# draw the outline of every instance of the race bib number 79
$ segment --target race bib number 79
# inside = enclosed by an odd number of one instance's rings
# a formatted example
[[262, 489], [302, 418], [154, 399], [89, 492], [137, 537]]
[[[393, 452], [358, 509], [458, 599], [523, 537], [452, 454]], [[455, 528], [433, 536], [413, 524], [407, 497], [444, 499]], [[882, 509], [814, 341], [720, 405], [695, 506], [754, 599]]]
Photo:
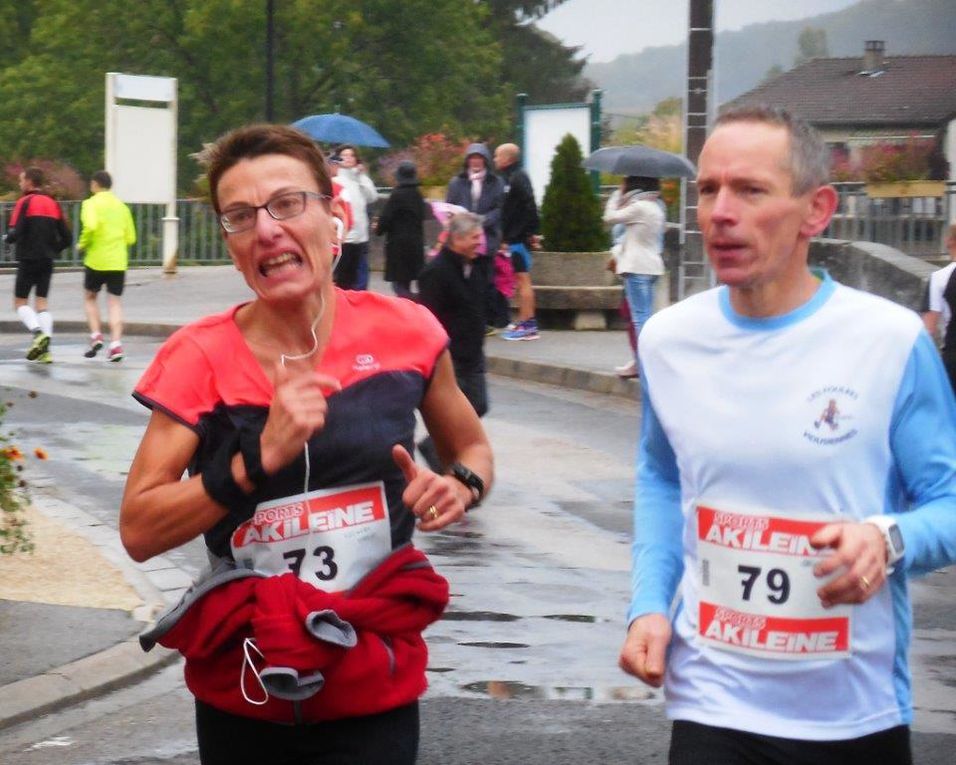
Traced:
[[779, 517], [772, 512], [732, 511], [700, 505], [696, 508], [700, 595], [698, 619], [698, 638], [702, 643], [719, 649], [772, 659], [795, 660], [842, 658], [850, 655], [851, 607], [847, 605], [824, 609], [816, 593], [826, 580], [813, 575], [813, 567], [831, 551], [814, 549], [808, 540], [818, 529], [836, 519], [832, 516]]

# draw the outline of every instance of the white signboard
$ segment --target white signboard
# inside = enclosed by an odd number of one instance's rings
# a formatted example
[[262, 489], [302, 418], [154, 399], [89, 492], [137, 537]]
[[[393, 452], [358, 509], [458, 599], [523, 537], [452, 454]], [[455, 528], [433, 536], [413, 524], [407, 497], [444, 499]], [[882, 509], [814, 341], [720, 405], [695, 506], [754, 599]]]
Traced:
[[115, 105], [111, 116], [115, 127], [113, 146], [108, 156], [106, 169], [113, 178], [113, 192], [122, 200], [128, 203], [152, 203], [165, 204], [171, 199], [175, 199], [176, 183], [175, 155], [170, 156], [169, 148], [175, 144], [176, 134], [175, 116], [172, 109]]
[[591, 112], [587, 105], [553, 108], [542, 108], [528, 107], [523, 111], [524, 121], [524, 168], [530, 177], [538, 207], [542, 204], [546, 187], [550, 179], [551, 165], [557, 146], [568, 132], [575, 137], [579, 143], [583, 158], [590, 154]]

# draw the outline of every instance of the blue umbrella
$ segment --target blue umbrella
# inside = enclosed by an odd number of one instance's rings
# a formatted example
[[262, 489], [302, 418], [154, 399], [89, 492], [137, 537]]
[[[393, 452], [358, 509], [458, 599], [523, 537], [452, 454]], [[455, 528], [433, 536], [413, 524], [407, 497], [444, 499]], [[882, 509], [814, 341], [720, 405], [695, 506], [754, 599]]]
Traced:
[[291, 126], [305, 133], [317, 141], [328, 143], [345, 143], [360, 146], [386, 148], [390, 146], [389, 142], [373, 128], [367, 124], [357, 119], [347, 115], [336, 113], [310, 115], [294, 122]]

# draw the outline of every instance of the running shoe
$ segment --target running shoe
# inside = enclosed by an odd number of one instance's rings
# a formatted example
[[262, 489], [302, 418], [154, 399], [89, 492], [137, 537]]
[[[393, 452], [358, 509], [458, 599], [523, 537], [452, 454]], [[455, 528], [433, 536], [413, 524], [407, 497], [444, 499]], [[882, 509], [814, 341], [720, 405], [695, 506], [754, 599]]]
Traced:
[[485, 331], [485, 336], [488, 337], [498, 334], [498, 330], [495, 326], [487, 325]]
[[110, 362], [121, 362], [124, 358], [124, 353], [121, 345], [117, 345], [109, 349], [107, 359]]
[[534, 319], [530, 319], [519, 323], [514, 330], [504, 332], [501, 336], [503, 340], [514, 341], [520, 341], [537, 340], [540, 336], [538, 330], [537, 321]]
[[36, 363], [41, 364], [51, 364], [53, 360], [52, 355], [48, 350], [42, 354], [36, 359]]
[[91, 336], [90, 345], [87, 351], [84, 352], [84, 358], [92, 358], [96, 356], [99, 350], [103, 349], [104, 343], [102, 333], [97, 333]]
[[51, 338], [48, 334], [44, 333], [40, 330], [36, 330], [34, 334], [34, 338], [32, 343], [26, 354], [26, 359], [32, 361], [36, 361], [44, 354], [48, 352]]

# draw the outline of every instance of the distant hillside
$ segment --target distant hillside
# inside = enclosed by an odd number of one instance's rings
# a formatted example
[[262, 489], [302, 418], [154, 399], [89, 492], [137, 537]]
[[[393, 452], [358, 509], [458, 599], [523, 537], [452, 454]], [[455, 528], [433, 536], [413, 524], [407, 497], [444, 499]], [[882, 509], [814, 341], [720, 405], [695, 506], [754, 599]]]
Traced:
[[[836, 12], [794, 21], [755, 24], [736, 31], [719, 33], [715, 44], [715, 62], [718, 104], [728, 101], [758, 84], [772, 66], [777, 65], [786, 70], [792, 67], [800, 31], [809, 26], [825, 29], [830, 57], [862, 55], [864, 39], [886, 40], [886, 55], [923, 54], [956, 54], [956, 0], [862, 0], [857, 4]], [[587, 65], [583, 74], [604, 90], [604, 109], [608, 114], [649, 112], [655, 104], [667, 97], [684, 95], [686, 73], [686, 44], [646, 49], [636, 54], [619, 56], [611, 62]]]

